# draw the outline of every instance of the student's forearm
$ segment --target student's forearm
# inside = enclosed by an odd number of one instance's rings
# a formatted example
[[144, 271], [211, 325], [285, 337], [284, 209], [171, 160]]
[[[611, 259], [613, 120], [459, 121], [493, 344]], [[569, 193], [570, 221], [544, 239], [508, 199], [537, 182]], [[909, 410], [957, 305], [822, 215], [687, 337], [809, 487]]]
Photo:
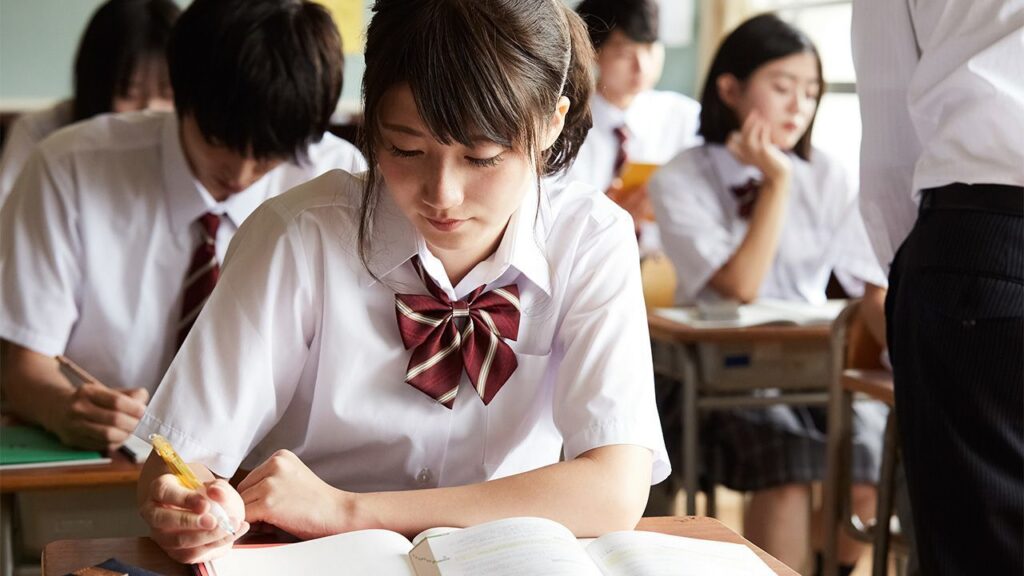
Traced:
[[746, 236], [732, 256], [710, 279], [709, 284], [721, 296], [738, 300], [745, 303], [755, 300], [763, 281], [776, 255], [781, 231], [789, 185], [789, 177], [782, 177], [776, 180], [766, 181], [762, 188], [752, 213]]
[[532, 471], [487, 482], [459, 487], [352, 495], [342, 501], [348, 509], [340, 512], [355, 524], [346, 529], [385, 528], [411, 536], [430, 527], [443, 526], [463, 527], [497, 519], [518, 516], [536, 516], [550, 518], [563, 524], [580, 537], [596, 536], [609, 531], [632, 529], [641, 518], [649, 493], [651, 458], [649, 450], [633, 446], [611, 446], [593, 450], [571, 461], [562, 462]]
[[6, 350], [2, 375], [4, 386], [4, 409], [25, 422], [40, 425], [49, 430], [55, 430], [62, 413], [62, 408], [74, 393], [74, 387], [61, 373], [56, 360], [10, 343], [5, 343]]

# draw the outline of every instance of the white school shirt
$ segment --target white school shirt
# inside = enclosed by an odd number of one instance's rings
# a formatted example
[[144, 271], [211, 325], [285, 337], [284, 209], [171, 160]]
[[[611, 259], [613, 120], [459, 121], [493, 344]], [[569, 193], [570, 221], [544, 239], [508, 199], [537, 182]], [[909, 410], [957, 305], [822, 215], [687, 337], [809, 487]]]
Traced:
[[71, 123], [72, 119], [72, 101], [66, 100], [47, 108], [23, 114], [14, 121], [6, 135], [0, 160], [0, 207], [10, 193], [17, 178], [35, 146], [51, 133]]
[[959, 182], [969, 184], [985, 183], [1024, 186], [1024, 0], [859, 0], [853, 3], [853, 51], [863, 126], [861, 153], [861, 207], [877, 256], [886, 269], [915, 222], [920, 190]]
[[[857, 195], [840, 164], [818, 149], [814, 149], [809, 163], [790, 153], [792, 164], [791, 187], [776, 256], [761, 285], [758, 297], [823, 304], [830, 273], [835, 269], [848, 292], [856, 294], [863, 289], [851, 280], [884, 285], [884, 275], [872, 253], [858, 209]], [[709, 280], [733, 255], [745, 237], [749, 221], [739, 215], [738, 203], [731, 188], [762, 177], [758, 169], [741, 163], [722, 145], [708, 144], [685, 151], [655, 173], [648, 188], [667, 255], [674, 264], [678, 280], [676, 299], [681, 305], [719, 297], [708, 285]]]
[[[362, 179], [335, 170], [263, 205], [241, 229], [231, 248], [219, 283], [163, 381], [135, 433], [141, 437], [156, 432], [167, 436], [187, 461], [201, 462], [220, 476], [229, 477], [240, 467], [252, 469], [281, 448], [295, 452], [319, 477], [334, 486], [356, 492], [463, 485], [516, 474], [557, 462], [563, 447], [566, 460], [599, 446], [626, 444], [644, 446], [653, 452], [652, 484], [670, 473], [654, 397], [651, 355], [632, 223], [626, 213], [588, 187], [575, 184], [550, 203], [538, 203], [533, 189], [511, 220], [495, 254], [477, 266], [454, 288], [421, 237], [383, 189], [368, 257], [377, 281], [364, 268], [355, 249]], [[461, 298], [483, 283], [492, 288], [517, 283], [523, 312], [517, 341], [507, 341], [517, 356], [518, 368], [486, 407], [464, 374], [451, 411], [404, 381], [411, 352], [403, 348], [395, 312], [395, 293], [427, 294], [410, 261], [417, 254], [428, 273], [451, 298]]]
[[175, 352], [177, 325], [181, 314], [183, 282], [199, 237], [194, 220], [208, 211], [223, 215], [216, 239], [218, 258], [222, 258], [238, 226], [262, 201], [339, 165], [356, 170], [365, 164], [355, 147], [329, 135], [309, 149], [309, 165], [282, 164], [246, 190], [218, 204], [192, 176], [179, 141], [178, 118], [171, 112], [142, 112], [119, 115], [103, 115], [57, 132], [38, 146], [0, 213], [0, 337], [45, 355], [66, 354], [105, 384], [114, 388], [143, 387], [153, 392]]

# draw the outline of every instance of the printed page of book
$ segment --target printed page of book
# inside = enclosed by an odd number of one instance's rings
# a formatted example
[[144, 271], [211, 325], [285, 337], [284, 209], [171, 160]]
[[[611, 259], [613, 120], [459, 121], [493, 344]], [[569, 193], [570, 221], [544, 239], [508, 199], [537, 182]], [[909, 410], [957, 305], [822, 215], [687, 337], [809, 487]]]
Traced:
[[836, 318], [846, 304], [846, 300], [832, 300], [822, 305], [772, 300], [762, 300], [751, 304], [739, 306], [737, 318], [725, 320], [704, 320], [695, 307], [660, 308], [653, 311], [658, 315], [673, 321], [682, 323], [697, 329], [737, 328], [756, 326], [773, 325], [828, 325]]
[[704, 540], [644, 531], [621, 531], [607, 534], [597, 539], [587, 547], [587, 552], [605, 576], [774, 576], [774, 572], [747, 546], [740, 544]]
[[410, 564], [408, 554], [412, 546], [410, 542], [400, 534], [384, 530], [363, 530], [285, 545], [255, 548], [235, 548], [223, 557], [207, 563], [212, 576], [250, 576], [256, 574], [298, 574], [306, 576], [321, 574], [372, 574], [376, 576], [415, 576]]
[[512, 518], [487, 523], [427, 538], [416, 546], [410, 554], [416, 576], [519, 576], [525, 574], [543, 574], [547, 576], [602, 576], [569, 529], [553, 521], [539, 518]]

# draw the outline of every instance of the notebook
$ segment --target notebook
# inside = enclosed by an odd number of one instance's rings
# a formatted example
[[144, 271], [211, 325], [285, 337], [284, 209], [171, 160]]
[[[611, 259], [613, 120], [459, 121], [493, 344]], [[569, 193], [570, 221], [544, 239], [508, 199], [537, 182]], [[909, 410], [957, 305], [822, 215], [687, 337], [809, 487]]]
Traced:
[[6, 471], [19, 469], [108, 463], [112, 461], [98, 452], [75, 449], [62, 444], [57, 437], [39, 428], [19, 425], [5, 425], [0, 428], [0, 470]]
[[848, 302], [844, 300], [831, 300], [824, 304], [818, 305], [804, 303], [764, 299], [750, 304], [734, 306], [731, 314], [722, 313], [716, 309], [714, 314], [708, 314], [708, 307], [659, 308], [654, 311], [655, 315], [699, 329], [732, 328], [771, 325], [812, 326], [827, 326], [833, 322]]

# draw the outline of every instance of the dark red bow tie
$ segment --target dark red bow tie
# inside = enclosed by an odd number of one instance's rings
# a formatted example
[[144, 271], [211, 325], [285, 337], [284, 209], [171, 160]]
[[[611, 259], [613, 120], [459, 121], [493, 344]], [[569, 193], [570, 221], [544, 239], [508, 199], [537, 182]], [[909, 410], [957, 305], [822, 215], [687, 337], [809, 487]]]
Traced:
[[762, 182], [751, 177], [747, 182], [742, 185], [730, 187], [730, 190], [736, 198], [738, 206], [738, 212], [740, 216], [745, 219], [749, 219], [751, 215], [759, 193]]
[[452, 302], [445, 293], [426, 273], [417, 255], [412, 263], [431, 295], [396, 294], [396, 314], [404, 347], [412, 350], [405, 381], [448, 408], [452, 408], [463, 368], [486, 406], [517, 368], [516, 354], [503, 339], [517, 340], [520, 317], [519, 290], [514, 283], [484, 293], [482, 285], [462, 299]]

